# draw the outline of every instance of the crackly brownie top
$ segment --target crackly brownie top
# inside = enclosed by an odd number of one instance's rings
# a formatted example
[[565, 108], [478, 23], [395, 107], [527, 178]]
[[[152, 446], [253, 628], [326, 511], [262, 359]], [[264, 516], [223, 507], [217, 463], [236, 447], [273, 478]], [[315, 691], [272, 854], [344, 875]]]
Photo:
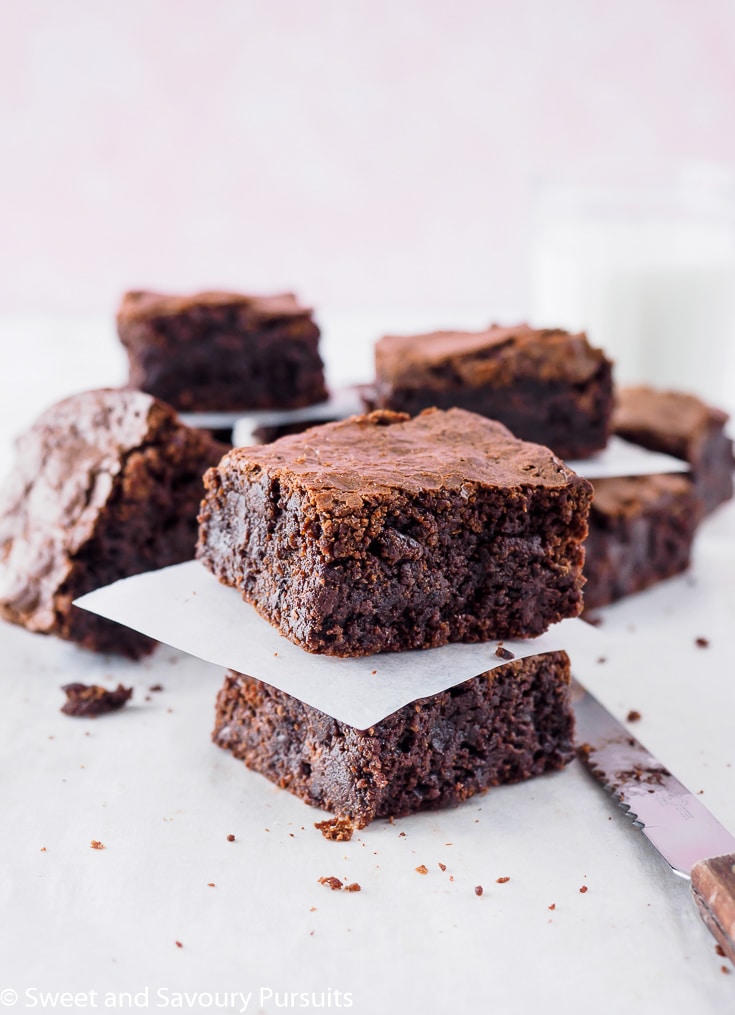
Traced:
[[0, 492], [0, 603], [14, 601], [18, 609], [34, 610], [39, 603], [30, 601], [36, 577], [46, 589], [55, 589], [69, 573], [71, 558], [90, 537], [100, 512], [105, 506], [129, 452], [161, 440], [161, 430], [185, 429], [172, 409], [151, 396], [137, 391], [108, 389], [83, 392], [48, 408], [28, 431], [17, 439], [14, 470]]
[[221, 473], [240, 472], [254, 482], [262, 471], [279, 480], [289, 479], [295, 485], [348, 504], [374, 493], [399, 490], [407, 493], [447, 490], [470, 492], [474, 484], [502, 488], [587, 486], [586, 481], [567, 468], [548, 448], [516, 439], [503, 424], [455, 407], [446, 411], [431, 408], [412, 418], [402, 413], [382, 410], [313, 428], [298, 435], [284, 437], [267, 446], [237, 448], [225, 455], [218, 468]]
[[655, 389], [647, 386], [631, 386], [620, 389], [616, 394], [617, 403], [613, 418], [613, 429], [617, 432], [661, 432], [670, 438], [686, 441], [708, 429], [721, 429], [729, 418], [726, 412], [707, 405], [694, 395], [682, 392]]
[[142, 290], [128, 291], [123, 297], [117, 315], [118, 324], [123, 325], [130, 322], [179, 315], [200, 309], [243, 308], [252, 318], [266, 320], [274, 318], [311, 317], [312, 309], [300, 304], [294, 294], [288, 293], [266, 296], [249, 295], [222, 291], [206, 291], [190, 295], [171, 295]]
[[670, 506], [672, 500], [686, 499], [694, 505], [695, 497], [692, 483], [686, 476], [679, 474], [654, 474], [645, 476], [627, 477], [607, 477], [592, 481], [594, 496], [591, 513], [624, 518], [633, 518], [658, 507]]
[[535, 330], [525, 323], [514, 327], [492, 326], [480, 332], [444, 331], [408, 336], [385, 336], [376, 343], [375, 356], [377, 378], [395, 386], [441, 388], [450, 385], [478, 387], [485, 385], [505, 385], [520, 377], [533, 377], [542, 380], [566, 380], [577, 382], [589, 380], [606, 360], [603, 351], [591, 347], [584, 333], [573, 334], [560, 329]]

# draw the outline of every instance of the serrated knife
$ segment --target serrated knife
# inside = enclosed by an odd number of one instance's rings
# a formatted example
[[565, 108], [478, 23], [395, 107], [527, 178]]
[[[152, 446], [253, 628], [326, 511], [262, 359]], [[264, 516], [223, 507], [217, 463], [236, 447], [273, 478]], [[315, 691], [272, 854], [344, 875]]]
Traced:
[[731, 961], [735, 963], [735, 836], [728, 832], [696, 797], [689, 791], [617, 720], [576, 680], [572, 681], [572, 695], [577, 727], [578, 756], [591, 773], [613, 797], [678, 875], [691, 880], [692, 895], [703, 920]]

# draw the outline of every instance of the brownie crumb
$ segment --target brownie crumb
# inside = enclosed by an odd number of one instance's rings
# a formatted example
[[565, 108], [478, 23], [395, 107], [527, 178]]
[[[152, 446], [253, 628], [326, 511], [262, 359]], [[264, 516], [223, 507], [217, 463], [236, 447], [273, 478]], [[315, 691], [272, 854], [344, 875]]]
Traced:
[[415, 868], [416, 872], [420, 873], [420, 874], [424, 875], [428, 874], [428, 868], [423, 863]]
[[579, 888], [579, 892], [582, 894], [586, 893], [588, 891], [588, 887], [584, 885]]
[[175, 943], [176, 947], [179, 948], [183, 948], [183, 943], [178, 940], [176, 940]]
[[149, 687], [149, 691], [154, 692], [162, 692], [164, 689], [163, 685], [159, 684], [156, 684]]
[[226, 836], [228, 842], [234, 842], [235, 840], [235, 835], [231, 833]]
[[548, 909], [553, 911], [554, 910], [556, 909], [556, 905], [557, 904], [553, 903], [548, 906]]
[[494, 653], [498, 658], [506, 660], [511, 660], [515, 658], [515, 654], [509, 650], [505, 648], [502, 641], [497, 644], [497, 646]]
[[333, 841], [350, 841], [352, 837], [354, 829], [350, 819], [338, 818], [337, 817], [314, 823], [314, 827], [319, 830], [324, 838]]
[[327, 885], [331, 890], [336, 891], [341, 889], [344, 883], [339, 879], [333, 876], [326, 876], [318, 879], [318, 883]]
[[97, 850], [101, 850], [105, 848], [104, 844], [98, 840], [91, 840], [90, 845], [91, 848]]
[[714, 947], [716, 954], [721, 957], [725, 957], [726, 953], [722, 947], [718, 942]]
[[484, 890], [482, 885], [479, 885], [475, 886], [474, 891], [475, 895], [479, 897], [483, 895]]
[[46, 852], [47, 851], [47, 847], [43, 846], [45, 847], [41, 847], [40, 851], [42, 852]]
[[71, 683], [62, 687], [67, 699], [61, 710], [64, 714], [75, 717], [95, 718], [100, 715], [117, 710], [124, 706], [133, 694], [133, 688], [125, 688], [121, 683], [113, 692], [97, 685], [86, 685], [82, 683]]
[[406, 837], [406, 833], [403, 831], [402, 830], [399, 834], [399, 837]]
[[344, 890], [348, 892], [357, 892], [361, 891], [361, 885], [356, 882], [345, 885]]
[[438, 862], [438, 863], [439, 868], [444, 872], [445, 870], [446, 872], [447, 866], [441, 862]]
[[510, 876], [504, 876], [496, 878], [496, 883], [500, 884], [504, 884], [510, 881]]
[[702, 648], [708, 648], [710, 644], [708, 639], [700, 636], [695, 639], [695, 643], [697, 647]]
[[636, 722], [641, 720], [642, 716], [640, 712], [636, 710], [631, 709], [628, 713], [626, 717], [628, 722]]
[[211, 882], [209, 884], [208, 882], [208, 887], [215, 887], [215, 883]]
[[720, 966], [722, 974], [723, 973], [729, 975], [731, 972], [730, 968], [724, 965]]

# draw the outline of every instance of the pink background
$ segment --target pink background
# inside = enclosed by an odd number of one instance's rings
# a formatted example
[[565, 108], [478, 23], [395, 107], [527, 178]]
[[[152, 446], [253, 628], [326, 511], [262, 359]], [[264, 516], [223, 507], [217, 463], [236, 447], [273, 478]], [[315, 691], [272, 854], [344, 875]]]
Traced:
[[697, 158], [735, 167], [735, 5], [729, 0], [553, 0], [454, 0], [206, 0], [5, 0], [0, 39], [0, 175], [0, 311], [112, 311], [123, 288], [145, 286], [184, 290], [212, 286], [268, 291], [292, 287], [313, 305], [344, 310], [416, 308], [441, 311], [482, 306], [489, 316], [521, 312], [528, 305], [528, 258], [534, 184], [541, 180], [632, 181]]

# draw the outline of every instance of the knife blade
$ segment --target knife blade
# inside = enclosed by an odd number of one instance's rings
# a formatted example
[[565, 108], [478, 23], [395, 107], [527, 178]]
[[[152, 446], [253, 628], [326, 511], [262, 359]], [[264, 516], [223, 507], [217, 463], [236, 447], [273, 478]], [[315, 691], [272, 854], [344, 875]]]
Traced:
[[572, 699], [575, 713], [579, 758], [589, 771], [612, 796], [663, 857], [676, 874], [691, 880], [692, 895], [700, 915], [726, 955], [735, 964], [735, 838], [681, 782], [674, 776], [602, 705], [576, 679], [572, 680]]

